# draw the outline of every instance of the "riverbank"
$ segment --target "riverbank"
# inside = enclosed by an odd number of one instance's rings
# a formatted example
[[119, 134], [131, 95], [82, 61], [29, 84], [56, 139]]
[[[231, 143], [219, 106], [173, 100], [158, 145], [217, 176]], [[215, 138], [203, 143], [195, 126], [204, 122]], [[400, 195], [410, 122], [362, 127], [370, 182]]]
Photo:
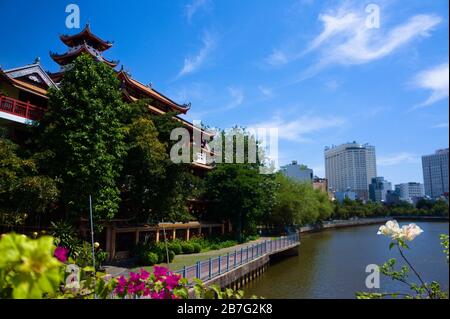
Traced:
[[300, 233], [316, 232], [325, 230], [332, 229], [347, 227], [352, 227], [382, 223], [386, 222], [393, 219], [400, 220], [407, 220], [430, 221], [449, 221], [449, 217], [435, 216], [390, 216], [386, 217], [366, 218], [357, 218], [349, 220], [339, 220], [327, 221], [311, 225], [304, 226], [300, 227]]

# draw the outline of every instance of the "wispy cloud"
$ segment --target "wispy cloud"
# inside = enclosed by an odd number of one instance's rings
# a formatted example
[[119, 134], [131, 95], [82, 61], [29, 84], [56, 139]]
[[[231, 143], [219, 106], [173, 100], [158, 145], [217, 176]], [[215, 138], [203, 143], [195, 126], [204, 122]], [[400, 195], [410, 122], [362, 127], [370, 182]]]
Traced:
[[278, 135], [280, 139], [296, 142], [307, 142], [311, 141], [309, 135], [327, 129], [341, 127], [347, 122], [344, 119], [336, 116], [330, 116], [326, 117], [305, 115], [292, 119], [284, 119], [277, 115], [268, 120], [250, 125], [248, 126], [252, 128], [278, 128]]
[[424, 71], [423, 71], [416, 76], [413, 82], [413, 85], [418, 88], [429, 90], [431, 91], [431, 94], [427, 100], [420, 104], [414, 108], [428, 106], [441, 100], [449, 97], [449, 64], [445, 63]]
[[242, 90], [242, 89], [234, 87], [228, 87], [228, 91], [230, 95], [231, 99], [229, 103], [222, 109], [227, 110], [229, 110], [234, 108], [242, 104], [244, 100], [244, 94]]
[[418, 163], [420, 162], [420, 158], [418, 155], [406, 152], [400, 152], [402, 153], [392, 154], [390, 155], [377, 157], [377, 165], [382, 166], [391, 166], [408, 163]]
[[317, 62], [305, 72], [304, 78], [311, 76], [327, 66], [333, 64], [352, 65], [369, 63], [387, 56], [416, 39], [429, 36], [431, 31], [442, 21], [441, 17], [430, 14], [422, 14], [413, 16], [404, 22], [392, 27], [387, 27], [382, 23], [387, 23], [382, 20], [381, 28], [371, 28], [366, 25], [367, 13], [360, 5], [351, 7], [347, 5], [320, 14], [318, 18], [322, 25], [322, 30], [309, 44], [305, 49], [296, 51], [276, 50], [266, 59], [266, 63], [273, 65], [285, 64], [299, 59], [308, 54], [317, 53]]
[[193, 0], [193, 1], [185, 6], [185, 15], [190, 23], [193, 17], [199, 10], [204, 9], [209, 5], [211, 1], [209, 0]]
[[209, 32], [204, 32], [202, 39], [203, 46], [195, 56], [185, 58], [183, 67], [180, 71], [177, 77], [178, 78], [196, 71], [201, 67], [210, 54], [215, 48], [217, 43], [216, 37]]
[[289, 58], [288, 57], [285, 53], [280, 50], [275, 50], [266, 58], [265, 59], [266, 63], [273, 66], [278, 66], [283, 65], [289, 62]]
[[432, 126], [431, 128], [449, 128], [449, 123], [447, 122], [443, 122], [445, 123], [440, 123]]
[[271, 88], [264, 86], [260, 86], [262, 85], [258, 86], [258, 90], [267, 98], [272, 98], [274, 95], [273, 90]]

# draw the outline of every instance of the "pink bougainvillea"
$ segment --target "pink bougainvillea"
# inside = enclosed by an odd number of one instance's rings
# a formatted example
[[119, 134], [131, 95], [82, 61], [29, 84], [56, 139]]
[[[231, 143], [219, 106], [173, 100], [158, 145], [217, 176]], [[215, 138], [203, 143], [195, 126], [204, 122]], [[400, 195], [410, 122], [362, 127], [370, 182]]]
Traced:
[[69, 252], [69, 249], [68, 249], [64, 247], [59, 246], [55, 249], [54, 253], [54, 257], [55, 257], [60, 261], [64, 263], [67, 261]]
[[119, 297], [123, 298], [127, 297], [132, 298], [139, 297], [143, 297], [155, 299], [180, 299], [176, 295], [174, 291], [176, 288], [180, 288], [183, 286], [180, 282], [181, 276], [173, 273], [166, 268], [155, 266], [153, 274], [151, 274], [143, 268], [138, 272], [130, 272], [129, 277], [122, 276], [117, 279], [117, 284], [114, 291]]

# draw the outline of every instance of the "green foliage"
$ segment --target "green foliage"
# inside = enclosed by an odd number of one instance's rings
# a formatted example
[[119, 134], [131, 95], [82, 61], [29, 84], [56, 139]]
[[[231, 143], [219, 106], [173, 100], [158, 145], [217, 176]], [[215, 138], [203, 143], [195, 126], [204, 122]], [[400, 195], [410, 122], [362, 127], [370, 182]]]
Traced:
[[58, 197], [58, 192], [57, 185], [55, 180], [47, 176], [39, 175], [38, 168], [35, 158], [24, 158], [20, 151], [19, 146], [4, 138], [0, 138], [0, 218], [4, 224], [16, 225], [25, 223], [26, 217], [40, 216], [55, 202]]
[[313, 189], [310, 184], [297, 182], [280, 173], [276, 175], [275, 180], [277, 184], [277, 188], [275, 198], [275, 204], [272, 213], [266, 221], [268, 225], [276, 226], [293, 225], [303, 225], [327, 219], [331, 216], [333, 209], [332, 205], [328, 198], [327, 194]]
[[202, 248], [200, 244], [198, 243], [192, 243], [193, 251], [193, 253], [200, 253], [200, 252]]
[[48, 236], [42, 237], [36, 240], [25, 237], [27, 236], [11, 233], [3, 236], [0, 241], [0, 298], [10, 298], [21, 299], [28, 298], [39, 299], [44, 297], [48, 294], [55, 294], [59, 285], [62, 280], [62, 265], [53, 255], [55, 247], [53, 243], [53, 238]]
[[181, 244], [177, 241], [173, 241], [168, 244], [168, 248], [173, 251], [176, 255], [178, 255], [182, 253], [182, 248]]
[[[89, 242], [83, 241], [80, 246], [76, 248], [75, 263], [79, 266], [83, 268], [85, 267], [89, 267], [93, 265], [92, 260], [92, 246]], [[102, 265], [107, 257], [107, 253], [100, 249], [95, 249], [94, 255], [95, 257], [95, 265], [97, 270], [101, 269]]]
[[126, 126], [126, 136], [127, 154], [124, 163], [124, 167], [120, 178], [121, 182], [121, 199], [122, 197], [121, 212], [124, 217], [132, 217], [139, 221], [146, 222], [153, 221], [157, 222], [159, 216], [154, 216], [157, 203], [162, 196], [160, 186], [164, 183], [165, 175], [165, 168], [168, 157], [166, 147], [158, 139], [158, 131], [149, 116], [148, 110], [143, 107], [149, 102], [141, 101], [141, 102], [130, 105], [133, 115]]
[[93, 196], [94, 219], [113, 218], [117, 212], [120, 200], [117, 182], [126, 150], [123, 118], [128, 114], [128, 106], [123, 102], [119, 82], [113, 69], [102, 63], [98, 63], [87, 55], [82, 55], [75, 60], [72, 67], [64, 73], [59, 89], [49, 89], [49, 107], [44, 117], [38, 124], [36, 134], [40, 148], [47, 155], [44, 162], [44, 168], [50, 175], [61, 179], [61, 204], [66, 213], [70, 213], [74, 217], [78, 217], [82, 213], [87, 211], [89, 194]]
[[51, 222], [51, 228], [50, 233], [55, 239], [55, 244], [69, 249], [69, 254], [73, 259], [78, 254], [81, 247], [81, 242], [75, 230], [72, 225], [67, 222], [63, 221], [56, 222]]
[[449, 235], [443, 234], [440, 235], [441, 244], [444, 248], [443, 252], [446, 254], [447, 262], [449, 262]]
[[159, 258], [158, 254], [157, 254], [153, 252], [148, 252], [147, 257], [144, 264], [149, 264], [147, 265], [152, 266], [158, 263]]
[[195, 249], [193, 244], [189, 242], [183, 242], [181, 245], [183, 255], [184, 254], [193, 254]]

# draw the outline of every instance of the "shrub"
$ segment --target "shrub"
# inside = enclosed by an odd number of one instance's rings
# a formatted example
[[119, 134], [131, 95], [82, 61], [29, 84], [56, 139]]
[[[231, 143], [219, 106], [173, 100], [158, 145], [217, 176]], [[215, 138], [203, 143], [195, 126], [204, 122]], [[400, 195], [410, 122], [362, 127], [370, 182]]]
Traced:
[[198, 243], [192, 243], [193, 249], [194, 247], [193, 251], [194, 253], [198, 253], [200, 252], [202, 248], [200, 244]]
[[176, 254], [174, 255], [178, 255], [182, 253], [182, 247], [180, 243], [178, 242], [171, 242], [170, 244], [169, 242], [168, 248]]
[[157, 253], [151, 251], [147, 253], [147, 257], [146, 264], [149, 264], [147, 265], [152, 266], [158, 263], [159, 257]]
[[170, 250], [169, 251], [169, 262], [172, 262], [175, 256], [176, 255], [174, 251]]
[[183, 254], [192, 254], [194, 252], [194, 248], [193, 244], [192, 244], [188, 242], [183, 242], [181, 245]]

